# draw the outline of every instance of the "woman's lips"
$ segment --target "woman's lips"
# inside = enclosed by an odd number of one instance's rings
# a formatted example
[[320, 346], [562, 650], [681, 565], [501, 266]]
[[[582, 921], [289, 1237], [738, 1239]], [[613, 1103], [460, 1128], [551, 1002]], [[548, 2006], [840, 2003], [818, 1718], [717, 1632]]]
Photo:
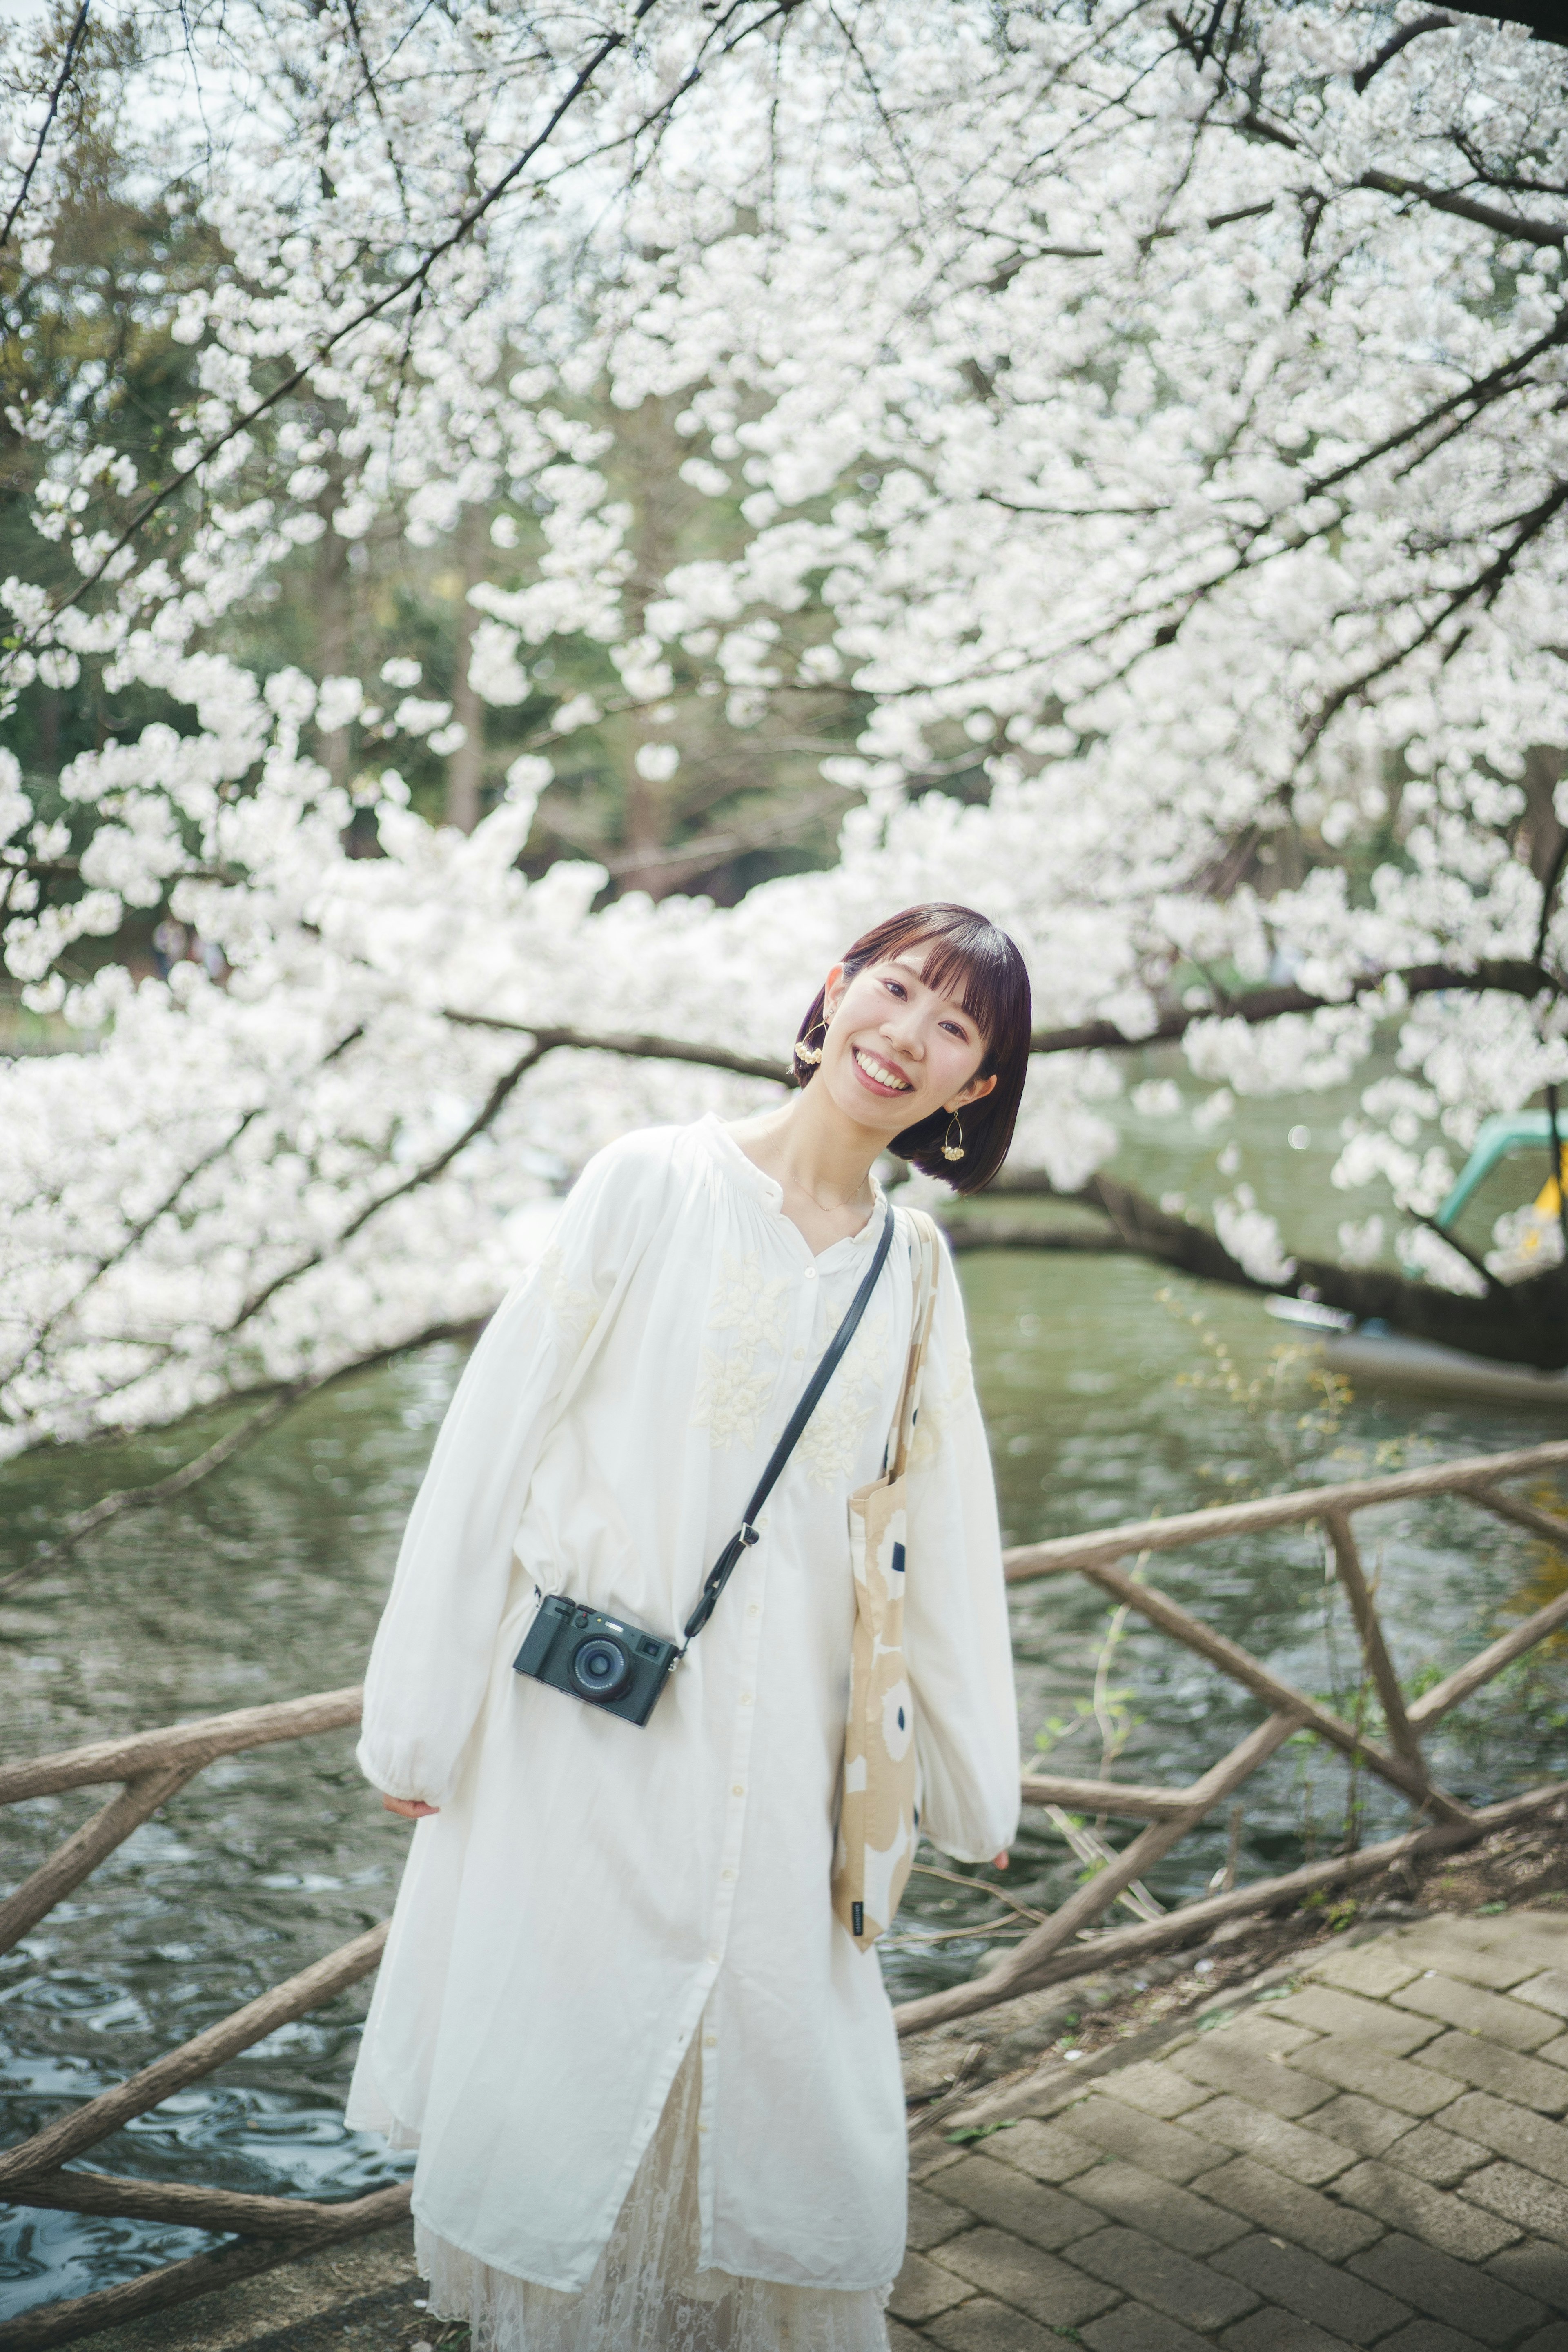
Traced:
[[[867, 1089], [881, 1099], [893, 1100], [913, 1090], [908, 1084], [897, 1085], [886, 1084], [875, 1077], [866, 1067], [861, 1058], [862, 1049], [851, 1048], [851, 1061], [857, 1076]], [[885, 1064], [881, 1066], [891, 1067], [890, 1064]], [[879, 1063], [881, 1056], [874, 1056]]]

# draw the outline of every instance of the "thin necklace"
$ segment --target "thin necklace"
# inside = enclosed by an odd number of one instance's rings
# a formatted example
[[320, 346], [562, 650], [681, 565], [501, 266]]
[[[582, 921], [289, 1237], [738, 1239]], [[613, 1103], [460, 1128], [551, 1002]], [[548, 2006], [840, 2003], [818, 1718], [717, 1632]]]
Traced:
[[851, 1206], [875, 1207], [875, 1192], [868, 1183], [864, 1195], [859, 1192], [831, 1204], [824, 1202], [802, 1182], [796, 1185], [820, 1214], [829, 1215], [841, 1213]]

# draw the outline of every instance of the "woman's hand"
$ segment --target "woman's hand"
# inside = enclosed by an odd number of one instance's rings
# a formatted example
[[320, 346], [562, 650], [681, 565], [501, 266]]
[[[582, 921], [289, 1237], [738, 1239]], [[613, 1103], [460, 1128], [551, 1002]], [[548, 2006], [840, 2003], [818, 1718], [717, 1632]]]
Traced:
[[999, 1871], [1005, 1871], [1009, 1866], [1009, 1853], [1006, 1850], [994, 1856], [993, 1866]]
[[384, 1808], [400, 1817], [415, 1821], [435, 1815], [439, 1809], [422, 1801], [403, 1800], [384, 1794], [383, 1799]]

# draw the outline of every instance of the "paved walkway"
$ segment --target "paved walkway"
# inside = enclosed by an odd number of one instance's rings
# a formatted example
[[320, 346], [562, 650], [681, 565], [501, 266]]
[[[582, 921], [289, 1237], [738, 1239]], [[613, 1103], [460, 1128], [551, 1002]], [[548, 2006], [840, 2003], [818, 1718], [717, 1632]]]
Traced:
[[1337, 1946], [1289, 1979], [1173, 2038], [1155, 2055], [1068, 2089], [964, 2149], [944, 2145], [914, 2165], [910, 2256], [892, 2299], [894, 2352], [936, 2344], [952, 2352], [1060, 2352], [1064, 2337], [1100, 2352], [1325, 2352], [1375, 2346], [1379, 2352], [1568, 2352], [1568, 1916], [1531, 1912], [1426, 1919], [1349, 1948]]

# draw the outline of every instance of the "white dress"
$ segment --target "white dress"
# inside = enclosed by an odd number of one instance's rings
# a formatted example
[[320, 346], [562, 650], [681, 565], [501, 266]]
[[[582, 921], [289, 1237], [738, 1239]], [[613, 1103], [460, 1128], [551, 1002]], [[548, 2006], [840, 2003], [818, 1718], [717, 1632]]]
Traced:
[[[846, 1497], [879, 1473], [908, 1344], [912, 1288], [907, 1237], [899, 1234], [858, 1331], [777, 1486], [715, 1614], [640, 1729], [511, 1670], [540, 1591], [563, 1591], [667, 1637], [677, 1633], [865, 1269], [889, 1207], [880, 1195], [867, 1228], [815, 1258], [768, 1179], [715, 1118], [621, 1139], [585, 1168], [542, 1260], [500, 1307], [465, 1370], [414, 1508], [368, 1671], [360, 1763], [378, 1789], [442, 1808], [416, 1830], [350, 2095], [349, 2121], [419, 2149], [413, 2202], [436, 2312], [468, 2317], [497, 2352], [868, 2351], [883, 2341], [880, 2303], [903, 2258], [907, 2140], [896, 2036], [876, 1953], [860, 1954], [830, 1910], [829, 1878], [854, 1614]], [[1019, 1807], [1017, 1729], [994, 1491], [953, 1274], [945, 1260], [910, 1475], [905, 1628], [926, 1834], [956, 1858], [984, 1860], [1012, 1841]]]

